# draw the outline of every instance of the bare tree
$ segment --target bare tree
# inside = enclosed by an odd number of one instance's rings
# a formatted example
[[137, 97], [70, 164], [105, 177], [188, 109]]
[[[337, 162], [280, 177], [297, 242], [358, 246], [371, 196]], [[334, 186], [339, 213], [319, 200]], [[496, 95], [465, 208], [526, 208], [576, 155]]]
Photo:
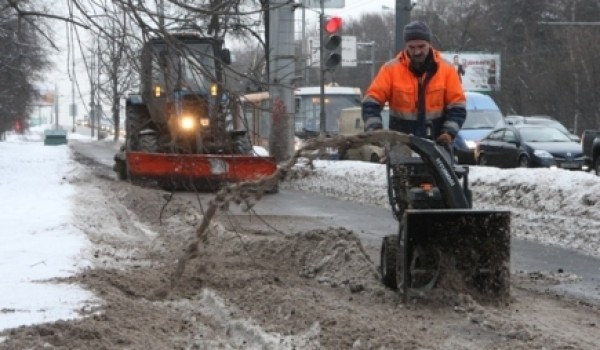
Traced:
[[[102, 20], [105, 24], [106, 33], [99, 33], [98, 37], [100, 52], [98, 59], [99, 68], [103, 78], [98, 84], [99, 93], [108, 103], [111, 107], [111, 118], [114, 128], [114, 139], [117, 140], [120, 134], [121, 122], [121, 101], [125, 94], [130, 91], [135, 68], [135, 61], [134, 48], [138, 46], [132, 41], [127, 29], [127, 17], [126, 12], [115, 9], [111, 16]], [[121, 19], [111, 17], [121, 15]]]
[[19, 2], [20, 7], [16, 10], [11, 2], [0, 1], [0, 34], [3, 44], [3, 48], [0, 54], [0, 73], [3, 77], [0, 81], [0, 134], [11, 129], [18, 123], [22, 128], [26, 128], [28, 122], [27, 118], [31, 110], [30, 101], [35, 97], [35, 90], [32, 84], [40, 77], [40, 73], [48, 66], [45, 46], [40, 37], [40, 29], [47, 28], [44, 22], [38, 18], [24, 17], [29, 7], [35, 5], [35, 2], [23, 1]]

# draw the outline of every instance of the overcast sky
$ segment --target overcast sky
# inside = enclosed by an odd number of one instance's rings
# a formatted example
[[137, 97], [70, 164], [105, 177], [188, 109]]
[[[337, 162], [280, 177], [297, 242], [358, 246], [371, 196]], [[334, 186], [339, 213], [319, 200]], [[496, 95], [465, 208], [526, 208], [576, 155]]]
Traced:
[[390, 11], [394, 9], [395, 7], [396, 0], [345, 0], [345, 4], [346, 6], [342, 9], [334, 9], [326, 10], [326, 13], [333, 13], [337, 14], [341, 16], [347, 16], [356, 17], [365, 12], [371, 12]]

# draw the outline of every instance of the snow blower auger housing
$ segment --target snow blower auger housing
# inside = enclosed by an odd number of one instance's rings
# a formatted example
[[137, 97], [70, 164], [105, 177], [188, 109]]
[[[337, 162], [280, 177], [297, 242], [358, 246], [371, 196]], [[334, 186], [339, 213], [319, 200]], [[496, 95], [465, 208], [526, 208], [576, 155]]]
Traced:
[[275, 159], [271, 157], [262, 157], [255, 154], [235, 100], [225, 89], [224, 65], [230, 64], [230, 51], [223, 49], [222, 40], [189, 34], [172, 34], [162, 38], [152, 38], [142, 47], [140, 63], [140, 93], [128, 97], [126, 104], [126, 141], [114, 158], [115, 162], [114, 169], [122, 181], [127, 179], [136, 184], [156, 184], [168, 189], [186, 189], [215, 190], [225, 182], [251, 181], [274, 174], [277, 168]]
[[412, 296], [422, 296], [433, 288], [459, 288], [480, 299], [496, 299], [508, 297], [510, 277], [510, 211], [472, 210], [471, 192], [468, 186], [468, 168], [455, 165], [450, 154], [442, 147], [429, 140], [409, 135], [407, 146], [418, 155], [402, 156], [391, 148], [387, 161], [388, 193], [393, 212], [400, 224], [398, 234], [386, 236], [383, 241], [381, 251], [381, 264], [382, 280], [386, 286], [401, 291], [405, 303]]

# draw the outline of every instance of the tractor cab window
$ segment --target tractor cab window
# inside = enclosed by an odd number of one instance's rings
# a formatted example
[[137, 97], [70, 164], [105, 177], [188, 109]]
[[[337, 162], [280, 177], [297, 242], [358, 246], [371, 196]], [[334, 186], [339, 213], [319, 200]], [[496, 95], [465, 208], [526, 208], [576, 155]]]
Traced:
[[160, 90], [169, 91], [175, 91], [192, 92], [204, 94], [208, 94], [210, 91], [211, 81], [217, 81], [213, 46], [209, 44], [193, 43], [181, 48], [171, 48], [166, 45], [157, 45], [154, 52], [152, 66], [152, 73], [153, 85], [160, 87]]

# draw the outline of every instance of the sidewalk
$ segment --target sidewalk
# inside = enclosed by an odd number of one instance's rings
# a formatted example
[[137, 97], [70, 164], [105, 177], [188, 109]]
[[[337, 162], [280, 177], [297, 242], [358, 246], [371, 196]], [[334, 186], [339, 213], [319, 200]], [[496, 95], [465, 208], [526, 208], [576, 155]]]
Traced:
[[71, 160], [69, 145], [43, 146], [43, 128], [34, 128], [30, 135], [7, 135], [6, 141], [0, 143], [0, 220], [2, 227], [0, 234], [0, 299], [0, 329], [78, 317], [77, 311], [94, 299], [93, 294], [75, 285], [47, 282], [53, 278], [71, 276], [88, 264], [85, 253], [91, 245], [88, 239], [73, 223], [72, 198], [77, 189], [67, 181], [69, 176], [76, 173], [80, 165]]

